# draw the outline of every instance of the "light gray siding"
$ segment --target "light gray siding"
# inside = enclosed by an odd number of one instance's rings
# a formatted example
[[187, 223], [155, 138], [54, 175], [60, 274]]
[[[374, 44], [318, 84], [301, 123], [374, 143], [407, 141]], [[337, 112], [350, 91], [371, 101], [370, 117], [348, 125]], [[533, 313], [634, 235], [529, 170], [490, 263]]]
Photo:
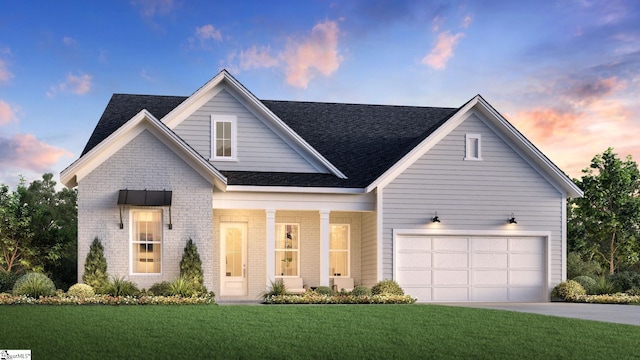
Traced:
[[[562, 210], [564, 206], [561, 193], [535, 170], [476, 115], [472, 115], [437, 144], [416, 162], [384, 188], [383, 195], [384, 218], [383, 231], [383, 278], [392, 278], [392, 229], [434, 229], [430, 219], [437, 210], [441, 222], [437, 226], [441, 230], [490, 231], [547, 231], [551, 233], [550, 256], [550, 278], [552, 284], [560, 282], [562, 277]], [[466, 133], [481, 134], [482, 161], [465, 161], [465, 137]], [[507, 219], [511, 213], [515, 214], [518, 225], [507, 225]]]
[[[104, 247], [108, 266], [108, 273], [113, 276], [124, 276], [137, 283], [140, 288], [147, 288], [158, 281], [171, 281], [179, 276], [179, 264], [187, 240], [191, 237], [197, 246], [203, 265], [205, 285], [211, 290], [213, 283], [213, 244], [211, 231], [212, 211], [212, 186], [151, 133], [144, 131], [80, 181], [78, 186], [78, 275], [81, 282], [86, 257], [91, 243], [96, 236], [100, 239]], [[119, 189], [142, 190], [169, 190], [173, 191], [171, 211], [173, 230], [168, 230], [169, 212], [167, 207], [163, 207], [162, 274], [138, 275], [131, 274], [130, 211], [132, 207], [125, 207], [122, 216], [125, 229], [119, 229], [120, 217], [117, 202]]]
[[319, 172], [288, 144], [268, 127], [233, 96], [231, 92], [224, 89], [203, 106], [180, 123], [174, 130], [183, 139], [201, 155], [208, 160], [211, 156], [211, 115], [237, 115], [237, 161], [211, 161], [219, 170], [289, 172], [314, 173]]

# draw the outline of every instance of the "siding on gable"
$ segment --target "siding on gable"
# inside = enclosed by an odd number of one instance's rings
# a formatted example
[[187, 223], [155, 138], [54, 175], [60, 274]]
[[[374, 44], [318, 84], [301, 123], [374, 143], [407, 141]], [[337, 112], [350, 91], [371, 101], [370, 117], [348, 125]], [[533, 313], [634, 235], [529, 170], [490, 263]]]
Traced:
[[211, 161], [218, 169], [232, 171], [259, 171], [282, 172], [317, 173], [318, 171], [288, 144], [277, 135], [232, 95], [227, 89], [223, 89], [208, 102], [180, 123], [174, 130], [183, 139], [201, 155], [208, 160], [211, 156], [211, 114], [237, 115], [237, 161]]
[[[547, 231], [551, 233], [550, 260], [550, 286], [562, 281], [562, 210], [564, 206], [562, 195], [476, 115], [472, 115], [384, 188], [383, 197], [384, 216], [383, 233], [383, 278], [392, 278], [392, 229], [433, 229], [435, 225], [441, 230], [522, 231]], [[467, 133], [482, 134], [482, 161], [465, 161], [465, 137]], [[506, 220], [512, 212], [519, 224], [509, 227]], [[437, 210], [441, 223], [432, 224], [430, 220]]]
[[[137, 283], [140, 288], [147, 288], [160, 281], [171, 281], [179, 276], [179, 264], [187, 240], [192, 237], [204, 265], [213, 263], [213, 246], [211, 234], [212, 202], [212, 186], [194, 170], [152, 134], [145, 130], [80, 181], [78, 185], [78, 281], [82, 280], [85, 260], [91, 243], [95, 237], [99, 238], [104, 246], [109, 274], [113, 276], [124, 276]], [[169, 212], [167, 207], [163, 207], [162, 274], [131, 274], [130, 261], [131, 252], [130, 233], [130, 209], [139, 207], [124, 206], [122, 217], [124, 229], [119, 228], [120, 217], [117, 202], [119, 189], [144, 190], [172, 190], [171, 218], [174, 229], [168, 230]], [[211, 288], [213, 284], [213, 270], [211, 266], [203, 266], [205, 287]]]

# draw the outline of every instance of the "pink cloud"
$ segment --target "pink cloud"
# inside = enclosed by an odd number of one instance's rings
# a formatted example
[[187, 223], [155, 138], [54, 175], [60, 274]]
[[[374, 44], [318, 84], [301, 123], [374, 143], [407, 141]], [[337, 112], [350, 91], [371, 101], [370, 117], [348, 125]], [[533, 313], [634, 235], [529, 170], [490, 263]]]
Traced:
[[471, 24], [473, 20], [473, 17], [471, 15], [467, 15], [463, 20], [462, 25], [460, 25], [464, 28], [468, 28]]
[[340, 32], [336, 22], [327, 20], [314, 26], [309, 38], [301, 42], [294, 42], [290, 43], [286, 50], [281, 56], [286, 64], [286, 71], [287, 83], [293, 86], [302, 88], [306, 88], [309, 82], [318, 73], [325, 75], [329, 75], [337, 70], [343, 58], [338, 54], [338, 37]]
[[0, 60], [0, 83], [9, 81], [12, 77], [13, 79], [13, 75], [8, 69], [7, 63], [5, 60], [1, 59]]
[[578, 125], [580, 116], [571, 112], [547, 108], [537, 108], [537, 109], [525, 111], [518, 113], [514, 116], [514, 122], [519, 130], [526, 135], [541, 141], [545, 141], [550, 138], [559, 138], [568, 136]]
[[254, 46], [248, 49], [241, 52], [239, 56], [240, 58], [240, 66], [244, 69], [266, 68], [270, 67], [277, 66], [279, 62], [277, 58], [272, 56], [270, 53], [270, 47], [263, 47], [257, 48], [254, 44]]
[[449, 60], [453, 55], [454, 48], [464, 35], [463, 33], [452, 35], [448, 30], [439, 34], [436, 44], [429, 54], [424, 57], [421, 62], [437, 70], [441, 70], [445, 68]]
[[0, 137], [0, 167], [24, 169], [40, 173], [50, 171], [52, 165], [56, 164], [62, 157], [71, 157], [73, 156], [69, 151], [49, 145], [39, 140], [31, 134], [16, 134], [9, 138]]
[[47, 97], [53, 97], [57, 91], [66, 92], [70, 92], [78, 95], [82, 95], [87, 93], [91, 90], [93, 77], [90, 75], [81, 73], [76, 75], [68, 73], [65, 81], [61, 83], [56, 87], [52, 87], [48, 93], [47, 91]]
[[150, 18], [159, 15], [164, 15], [170, 13], [173, 9], [175, 4], [173, 0], [135, 0], [130, 3], [140, 9], [140, 15], [146, 18]]
[[2, 100], [0, 100], [0, 126], [5, 125], [11, 122], [16, 120], [15, 112], [11, 107], [11, 106]]
[[212, 39], [217, 41], [221, 41], [222, 37], [221, 32], [212, 25], [208, 24], [201, 27], [197, 28], [196, 29], [196, 34], [195, 32], [196, 37], [200, 39], [202, 41]]

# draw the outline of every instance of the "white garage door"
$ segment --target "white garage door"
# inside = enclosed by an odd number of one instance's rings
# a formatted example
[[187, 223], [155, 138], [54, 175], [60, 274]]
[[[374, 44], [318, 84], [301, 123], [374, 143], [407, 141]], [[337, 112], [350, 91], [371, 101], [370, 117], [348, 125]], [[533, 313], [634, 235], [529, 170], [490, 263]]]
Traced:
[[546, 241], [544, 237], [429, 236], [412, 236], [397, 236], [394, 243], [395, 259], [395, 280], [402, 286], [406, 293], [415, 297], [420, 301], [492, 301], [506, 302], [545, 301], [546, 267]]

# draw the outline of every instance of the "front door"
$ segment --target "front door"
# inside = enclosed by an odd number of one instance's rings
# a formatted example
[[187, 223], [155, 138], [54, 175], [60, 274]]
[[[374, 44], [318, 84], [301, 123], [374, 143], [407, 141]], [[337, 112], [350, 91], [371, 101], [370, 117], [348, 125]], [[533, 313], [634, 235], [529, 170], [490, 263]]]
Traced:
[[221, 296], [247, 296], [247, 223], [220, 223], [221, 237]]

